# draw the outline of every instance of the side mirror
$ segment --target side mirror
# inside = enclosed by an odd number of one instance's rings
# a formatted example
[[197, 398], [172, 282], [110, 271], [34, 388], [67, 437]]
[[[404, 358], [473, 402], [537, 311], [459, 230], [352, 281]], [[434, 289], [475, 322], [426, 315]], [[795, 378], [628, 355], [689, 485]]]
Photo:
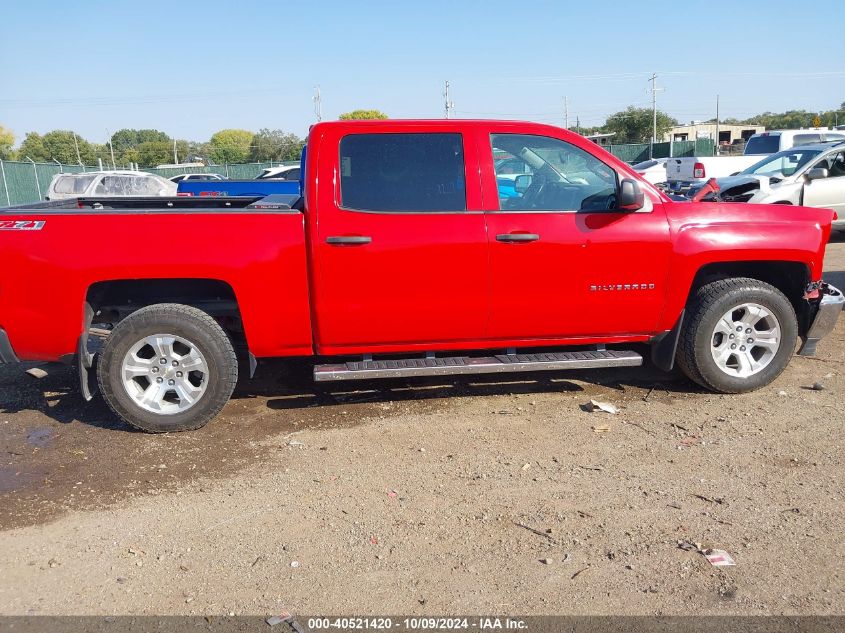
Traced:
[[533, 176], [529, 174], [521, 174], [516, 177], [514, 181], [514, 188], [516, 192], [520, 194], [524, 194], [530, 187], [533, 179]]
[[823, 179], [828, 177], [830, 172], [825, 168], [817, 167], [809, 170], [806, 175], [807, 180], [810, 181], [818, 179]]
[[645, 196], [636, 180], [626, 178], [621, 181], [618, 198], [618, 208], [624, 211], [636, 211], [644, 207], [645, 203]]

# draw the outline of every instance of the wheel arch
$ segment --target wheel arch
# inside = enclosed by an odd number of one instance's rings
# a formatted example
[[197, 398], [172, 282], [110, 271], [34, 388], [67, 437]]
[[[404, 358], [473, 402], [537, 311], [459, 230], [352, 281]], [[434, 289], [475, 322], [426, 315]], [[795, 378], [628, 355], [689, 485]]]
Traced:
[[709, 283], [723, 279], [743, 277], [758, 280], [775, 287], [785, 295], [794, 308], [799, 324], [799, 333], [803, 335], [809, 326], [809, 305], [803, 298], [806, 287], [811, 280], [810, 267], [804, 262], [781, 260], [751, 260], [749, 261], [728, 261], [707, 263], [701, 266], [694, 276], [685, 305], [690, 301], [698, 289]]
[[798, 261], [778, 260], [736, 260], [704, 263], [695, 271], [683, 304], [678, 306], [679, 312], [667, 326], [667, 330], [653, 338], [651, 342], [652, 362], [663, 371], [672, 371], [680, 333], [686, 314], [686, 309], [698, 289], [709, 283], [723, 279], [744, 277], [754, 279], [772, 285], [783, 293], [791, 303], [795, 311], [799, 327], [799, 335], [804, 336], [809, 328], [811, 315], [810, 306], [803, 298], [805, 289], [811, 278], [810, 268], [806, 263]]
[[116, 324], [137, 310], [150, 305], [165, 303], [183, 304], [202, 310], [217, 320], [230, 337], [240, 352], [248, 357], [251, 376], [255, 366], [255, 359], [249, 351], [248, 340], [235, 290], [227, 281], [211, 278], [155, 278], [137, 279], [114, 279], [98, 281], [89, 285], [85, 294], [86, 314], [90, 306], [91, 319], [86, 325], [93, 323]]

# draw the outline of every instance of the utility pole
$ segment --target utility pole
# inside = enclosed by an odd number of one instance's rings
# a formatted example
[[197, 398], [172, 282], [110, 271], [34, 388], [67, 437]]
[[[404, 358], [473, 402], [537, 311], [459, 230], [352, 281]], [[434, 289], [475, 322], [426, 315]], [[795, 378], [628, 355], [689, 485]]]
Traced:
[[116, 164], [114, 154], [110, 131], [106, 130], [108, 137], [108, 143], [109, 143], [112, 166], [113, 169], [116, 170]]
[[576, 131], [579, 135], [581, 133], [580, 130], [580, 119], [577, 115], [576, 118]]
[[720, 113], [719, 109], [720, 103], [720, 98], [718, 94], [716, 96], [716, 134], [715, 132], [716, 140], [716, 150], [715, 152], [717, 156], [720, 154]]
[[79, 166], [82, 166], [82, 162], [76, 134], [73, 131], [73, 135], [76, 152], [77, 157]]
[[173, 142], [174, 164], [179, 164], [177, 152], [177, 142], [175, 138]]
[[659, 92], [663, 90], [656, 87], [656, 82], [657, 76], [654, 72], [649, 80], [651, 83], [652, 102], [653, 120], [653, 128], [652, 141], [650, 147], [650, 158], [653, 158], [653, 146], [657, 141], [657, 118], [656, 95]]
[[322, 120], [321, 107], [321, 94], [319, 86], [315, 86], [315, 93], [311, 100], [314, 102], [314, 112], [316, 116], [317, 122], [319, 122]]
[[450, 90], [450, 84], [448, 80], [445, 83], [445, 90], [443, 94], [444, 98], [444, 115], [446, 119], [450, 119], [452, 109], [454, 108], [454, 103], [450, 99], [449, 88]]
[[568, 100], [568, 96], [564, 96], [564, 125], [565, 129], [569, 129], [569, 117]]

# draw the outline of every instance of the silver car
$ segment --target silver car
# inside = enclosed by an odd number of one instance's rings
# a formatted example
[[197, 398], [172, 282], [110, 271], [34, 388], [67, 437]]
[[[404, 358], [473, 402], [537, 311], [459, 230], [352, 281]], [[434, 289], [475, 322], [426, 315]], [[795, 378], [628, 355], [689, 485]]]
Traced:
[[799, 205], [834, 209], [840, 218], [834, 221], [834, 228], [845, 229], [845, 140], [800, 146], [779, 152], [765, 158], [735, 175], [717, 180], [722, 200], [760, 204], [766, 203]]
[[116, 171], [91, 172], [72, 174], [63, 173], [54, 176], [49, 186], [45, 199], [50, 200], [57, 200], [81, 197], [153, 196], [175, 196], [177, 191], [177, 185], [160, 176], [143, 172], [114, 170]]

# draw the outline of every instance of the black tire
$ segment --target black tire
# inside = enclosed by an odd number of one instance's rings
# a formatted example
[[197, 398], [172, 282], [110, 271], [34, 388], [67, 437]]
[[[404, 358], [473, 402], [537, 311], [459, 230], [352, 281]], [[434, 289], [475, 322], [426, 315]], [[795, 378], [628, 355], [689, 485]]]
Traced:
[[[229, 399], [237, 381], [238, 365], [232, 342], [218, 323], [208, 314], [196, 308], [180, 304], [155, 304], [138, 310], [116, 325], [108, 337], [99, 358], [97, 374], [100, 390], [109, 406], [121, 419], [136, 428], [153, 433], [172, 432], [198, 429], [217, 415]], [[194, 344], [204, 357], [208, 371], [203, 379], [207, 381], [204, 392], [188, 409], [168, 414], [143, 409], [130, 395], [122, 380], [122, 361], [132, 347], [147, 337], [156, 334], [166, 334], [183, 338]]]
[[[729, 278], [708, 283], [697, 290], [688, 305], [679, 341], [676, 357], [677, 364], [686, 376], [706, 389], [721, 393], [741, 393], [756, 390], [769, 384], [779, 376], [786, 367], [794, 352], [798, 336], [798, 323], [792, 303], [776, 288], [758, 280], [747, 278]], [[746, 377], [731, 375], [718, 366], [711, 351], [714, 341], [715, 328], [721, 317], [731, 310], [747, 303], [758, 304], [771, 312], [777, 319], [781, 334], [779, 347], [767, 365], [756, 373]]]

